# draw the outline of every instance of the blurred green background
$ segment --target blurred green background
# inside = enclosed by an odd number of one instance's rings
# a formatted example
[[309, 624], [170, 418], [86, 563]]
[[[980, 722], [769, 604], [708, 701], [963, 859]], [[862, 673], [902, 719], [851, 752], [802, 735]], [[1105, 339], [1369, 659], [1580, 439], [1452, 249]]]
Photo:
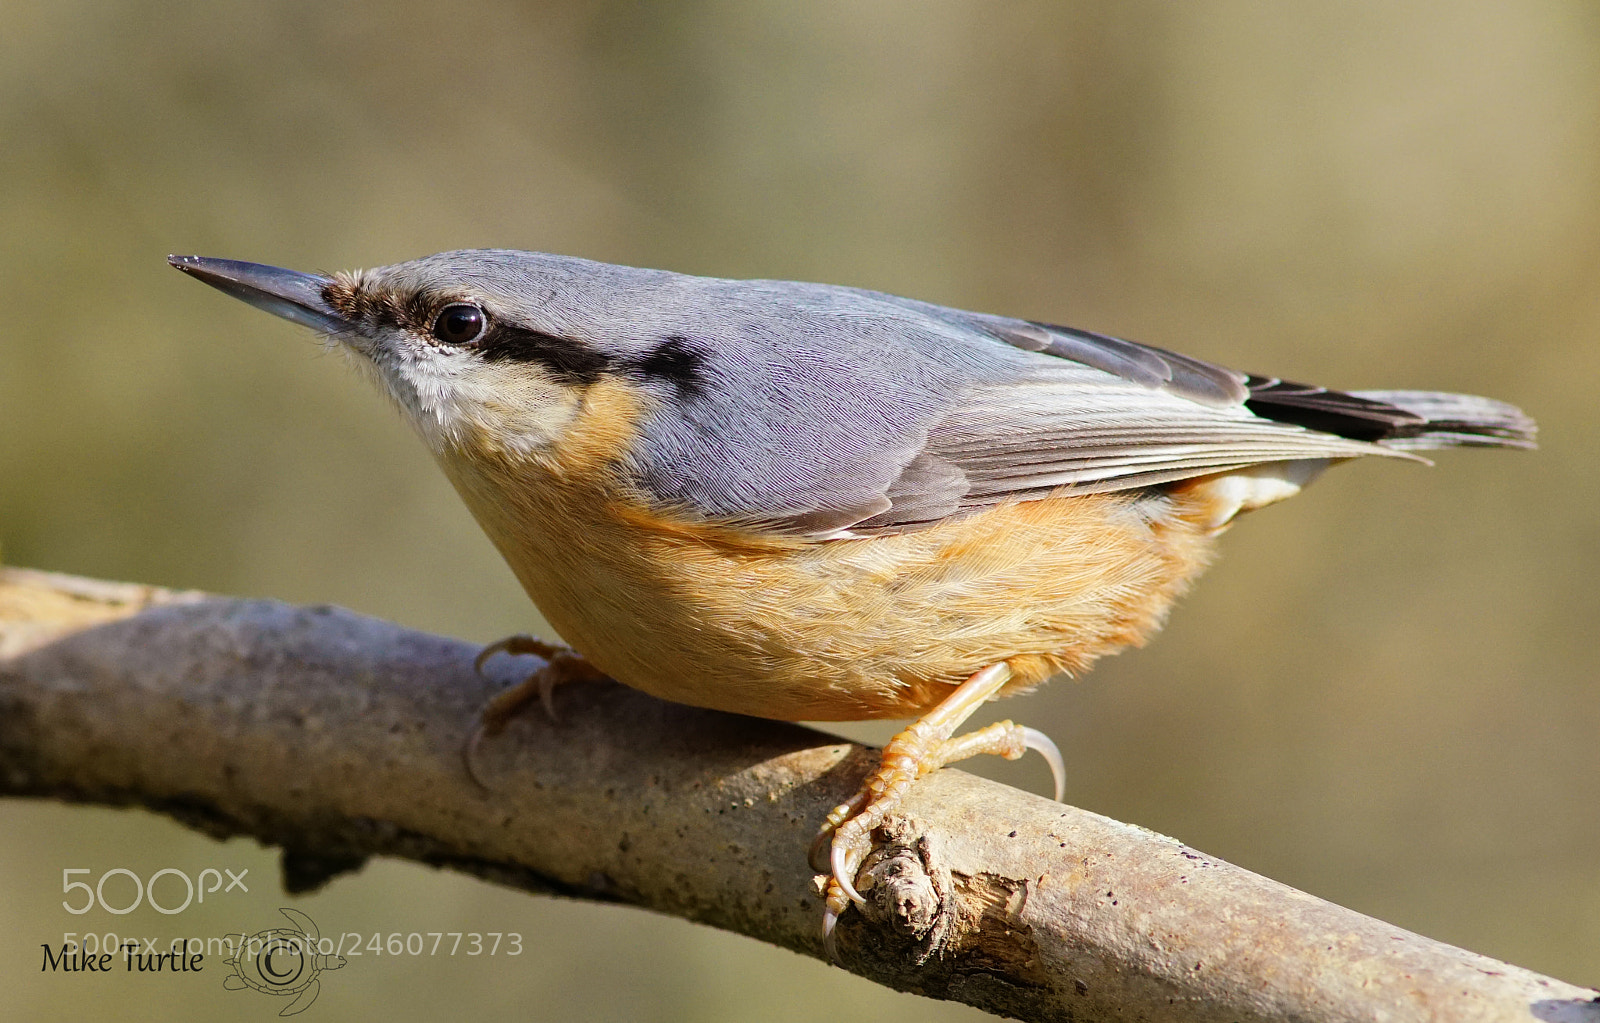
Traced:
[[[386, 403], [308, 335], [172, 272], [168, 251], [243, 258], [311, 270], [369, 266], [461, 246], [519, 246], [702, 274], [825, 280], [1112, 332], [1265, 373], [1341, 386], [1455, 388], [1521, 403], [1543, 426], [1539, 453], [1447, 452], [1436, 469], [1373, 463], [1339, 469], [1298, 500], [1248, 518], [1154, 646], [1004, 707], [1062, 743], [1072, 803], [1153, 828], [1294, 886], [1429, 935], [1578, 982], [1600, 983], [1600, 580], [1600, 8], [1588, 0], [1315, 3], [494, 3], [147, 2], [0, 3], [0, 518], [5, 561], [81, 574], [349, 607], [480, 642], [539, 625], [508, 572]], [[220, 845], [145, 814], [0, 803], [0, 986], [17, 1019], [271, 1017], [280, 1003], [222, 990], [220, 965], [195, 979], [41, 976], [39, 945], [69, 931], [205, 936], [279, 926], [278, 905], [296, 905], [329, 931], [520, 931], [521, 958], [364, 958], [326, 979], [312, 1018], [792, 1019], [977, 1018], [975, 1011], [891, 993], [787, 952], [635, 911], [539, 900], [406, 864], [382, 863], [293, 902], [275, 888], [272, 853], [242, 840]], [[163, 868], [249, 867], [252, 892], [178, 915], [70, 916], [60, 907], [62, 869], [126, 867], [146, 877]], [[1045, 769], [1026, 761], [977, 769], [1042, 791]]]

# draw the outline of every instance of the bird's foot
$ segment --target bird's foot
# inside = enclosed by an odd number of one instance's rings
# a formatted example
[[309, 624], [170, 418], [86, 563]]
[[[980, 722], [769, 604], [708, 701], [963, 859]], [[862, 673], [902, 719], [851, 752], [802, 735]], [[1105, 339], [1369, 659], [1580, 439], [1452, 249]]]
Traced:
[[481, 787], [487, 789], [474, 769], [476, 754], [482, 742], [500, 733], [510, 721], [537, 699], [550, 721], [558, 720], [552, 697], [556, 686], [573, 681], [598, 681], [606, 676], [568, 646], [548, 643], [528, 635], [514, 635], [488, 645], [475, 657], [474, 668], [481, 675], [486, 662], [501, 652], [511, 656], [534, 655], [542, 658], [547, 662], [517, 685], [495, 695], [480, 711], [478, 723], [463, 749], [463, 758], [468, 775]]
[[[1049, 738], [1034, 729], [1003, 721], [960, 736], [952, 734], [978, 706], [999, 691], [1010, 678], [1010, 669], [1003, 661], [978, 672], [931, 712], [896, 735], [883, 749], [880, 764], [850, 800], [831, 810], [812, 848], [813, 866], [828, 873], [823, 932], [830, 954], [834, 955], [833, 932], [839, 918], [853, 903], [865, 903], [855, 884], [856, 875], [871, 848], [871, 834], [902, 801], [913, 782], [949, 764], [980, 754], [993, 754], [1017, 760], [1030, 748], [1043, 754], [1052, 771], [1057, 801], [1063, 796], [1064, 766], [1058, 748]], [[825, 869], [818, 861], [824, 848], [829, 851]]]

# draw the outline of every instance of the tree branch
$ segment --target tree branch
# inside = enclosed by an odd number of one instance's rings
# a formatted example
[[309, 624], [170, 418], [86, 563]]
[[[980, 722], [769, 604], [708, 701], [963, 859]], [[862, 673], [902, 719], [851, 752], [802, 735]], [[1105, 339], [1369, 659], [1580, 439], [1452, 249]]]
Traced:
[[[572, 685], [559, 691], [559, 722], [531, 712], [482, 748], [476, 768], [492, 789], [480, 790], [463, 771], [461, 752], [481, 706], [497, 687], [472, 671], [473, 647], [328, 607], [302, 608], [0, 568], [0, 793], [150, 808], [219, 838], [243, 833], [283, 847], [286, 886], [305, 891], [379, 853], [455, 868], [524, 890], [648, 906], [822, 958], [821, 903], [804, 853], [822, 816], [850, 793], [872, 761], [872, 751], [808, 729], [671, 705], [614, 684]], [[1203, 855], [1171, 839], [948, 769], [918, 784], [870, 861], [869, 912], [846, 914], [839, 931], [844, 966], [879, 983], [1031, 1020], [1600, 1020], [1598, 994], [1399, 930]]]

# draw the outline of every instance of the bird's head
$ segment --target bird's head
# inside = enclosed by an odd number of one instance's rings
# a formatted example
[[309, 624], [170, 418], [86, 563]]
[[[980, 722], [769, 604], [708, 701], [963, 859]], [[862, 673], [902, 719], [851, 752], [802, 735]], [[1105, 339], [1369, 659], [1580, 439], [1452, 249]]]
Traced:
[[447, 252], [376, 269], [323, 276], [252, 263], [192, 256], [169, 256], [172, 266], [256, 307], [323, 332], [375, 376], [438, 456], [477, 451], [536, 458], [563, 440], [577, 422], [585, 395], [601, 381], [623, 386], [644, 402], [653, 391], [674, 385], [661, 377], [693, 372], [695, 359], [684, 338], [665, 339], [640, 330], [624, 313], [644, 292], [670, 287], [669, 276], [545, 254], [499, 250]]

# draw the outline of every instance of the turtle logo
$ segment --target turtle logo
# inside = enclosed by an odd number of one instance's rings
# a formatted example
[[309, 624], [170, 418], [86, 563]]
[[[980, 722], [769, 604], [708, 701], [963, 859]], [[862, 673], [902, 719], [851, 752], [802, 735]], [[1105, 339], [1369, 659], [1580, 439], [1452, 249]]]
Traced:
[[281, 1017], [298, 1014], [310, 1006], [320, 993], [319, 974], [325, 970], [335, 970], [347, 965], [343, 956], [318, 953], [319, 933], [315, 924], [305, 913], [283, 907], [280, 912], [294, 927], [268, 929], [249, 936], [234, 934], [226, 936], [235, 954], [223, 962], [235, 972], [223, 979], [226, 990], [253, 989], [270, 995], [294, 999], [277, 1015]]

